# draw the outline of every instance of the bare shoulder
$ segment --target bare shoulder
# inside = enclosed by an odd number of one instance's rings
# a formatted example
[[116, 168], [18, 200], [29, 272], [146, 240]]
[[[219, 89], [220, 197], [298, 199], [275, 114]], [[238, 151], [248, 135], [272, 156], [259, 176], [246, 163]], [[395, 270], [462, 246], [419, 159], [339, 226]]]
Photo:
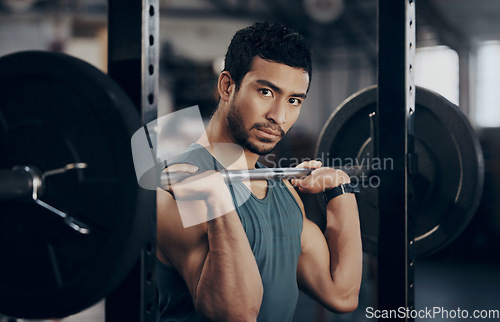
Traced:
[[306, 218], [305, 213], [305, 211], [303, 203], [299, 195], [295, 189], [288, 180], [283, 180], [283, 181], [297, 202], [300, 208], [304, 218]]
[[298, 193], [288, 180], [284, 180], [285, 183], [298, 203], [303, 215], [303, 227], [301, 237], [302, 251], [302, 255], [310, 252], [312, 248], [316, 247], [318, 244], [324, 243], [324, 239], [323, 234], [319, 228], [314, 222], [307, 218], [305, 214], [305, 209], [302, 201]]
[[[157, 193], [157, 257], [161, 260], [174, 267], [183, 277], [188, 285], [190, 291], [193, 291], [197, 280], [208, 252], [208, 248], [207, 227], [206, 223], [184, 228], [178, 209], [177, 203], [170, 193], [158, 188]], [[194, 201], [189, 204], [190, 209], [193, 213], [206, 211], [206, 207], [203, 201], [198, 202]]]

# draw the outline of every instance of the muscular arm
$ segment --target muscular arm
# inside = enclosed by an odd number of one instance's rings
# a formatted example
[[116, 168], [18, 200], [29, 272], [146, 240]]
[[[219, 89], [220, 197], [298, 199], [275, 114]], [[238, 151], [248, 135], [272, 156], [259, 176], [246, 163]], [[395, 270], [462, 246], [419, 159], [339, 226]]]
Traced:
[[[167, 192], [160, 190], [157, 192], [158, 214], [158, 244], [159, 252], [158, 257], [168, 262], [176, 268], [183, 277], [187, 284], [197, 311], [206, 318], [217, 321], [255, 321], [259, 311], [263, 292], [261, 277], [247, 238], [237, 214], [234, 209], [225, 215], [202, 224], [186, 228], [182, 226], [176, 200]], [[190, 189], [198, 189], [195, 194], [206, 184], [210, 192], [205, 201], [190, 201], [183, 209], [183, 214], [188, 208], [191, 213], [197, 213], [209, 211], [226, 213], [226, 209], [232, 208], [226, 203], [232, 203], [230, 195], [226, 195], [225, 186], [222, 179], [218, 182], [203, 182], [199, 180], [194, 183], [196, 187], [183, 186], [184, 191], [176, 191], [176, 196], [188, 193]]]
[[302, 235], [302, 252], [298, 262], [297, 276], [299, 287], [304, 291], [319, 301], [330, 310], [341, 313], [351, 312], [357, 308], [362, 271], [362, 250], [358, 212], [355, 198], [353, 194], [345, 194], [332, 199], [327, 206], [327, 223], [324, 235], [316, 225], [305, 217]]

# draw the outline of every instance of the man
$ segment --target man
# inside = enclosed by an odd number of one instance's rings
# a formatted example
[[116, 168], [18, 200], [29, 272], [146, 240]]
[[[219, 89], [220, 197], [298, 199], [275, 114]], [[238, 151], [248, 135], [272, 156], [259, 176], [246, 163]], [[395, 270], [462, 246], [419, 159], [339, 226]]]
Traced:
[[[327, 225], [325, 234], [305, 216], [303, 205], [291, 183], [285, 180], [251, 181], [226, 185], [221, 175], [212, 170], [195, 175], [174, 186], [173, 192], [160, 190], [157, 195], [158, 217], [158, 287], [160, 295], [160, 312], [162, 321], [290, 321], [293, 316], [300, 288], [331, 310], [337, 312], [350, 312], [356, 308], [361, 279], [362, 257], [360, 232], [356, 201], [352, 193], [340, 194], [327, 202]], [[219, 103], [203, 137], [166, 170], [193, 172], [217, 168], [252, 169], [256, 167], [258, 157], [271, 151], [296, 121], [309, 88], [311, 73], [310, 51], [303, 38], [293, 31], [279, 24], [259, 23], [236, 32], [227, 51], [224, 70], [218, 80]], [[302, 192], [319, 193], [349, 182], [349, 177], [342, 171], [322, 167], [319, 161], [303, 162], [300, 167], [317, 168], [306, 178], [291, 181]], [[235, 143], [243, 147], [243, 157], [230, 164], [222, 162], [230, 152], [217, 150], [214, 143]], [[183, 214], [216, 218], [184, 229], [178, 209], [182, 203]], [[252, 193], [247, 201], [240, 205], [234, 201], [246, 191]]]

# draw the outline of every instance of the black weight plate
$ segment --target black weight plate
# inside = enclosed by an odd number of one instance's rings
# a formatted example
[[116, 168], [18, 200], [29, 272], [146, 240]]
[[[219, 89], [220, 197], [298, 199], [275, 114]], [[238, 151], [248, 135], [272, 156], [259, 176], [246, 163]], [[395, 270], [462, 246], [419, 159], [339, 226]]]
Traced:
[[83, 162], [88, 164], [88, 168], [46, 178], [45, 190], [39, 199], [90, 225], [90, 235], [79, 234], [64, 224], [63, 219], [33, 203], [1, 202], [0, 210], [0, 312], [5, 315], [26, 318], [64, 317], [78, 312], [96, 303], [112, 291], [125, 277], [138, 258], [139, 252], [147, 233], [147, 218], [139, 216], [149, 204], [154, 207], [154, 201], [137, 185], [132, 158], [130, 140], [132, 134], [141, 126], [138, 113], [126, 94], [107, 76], [89, 64], [68, 55], [44, 52], [22, 52], [0, 58], [0, 169], [9, 169], [16, 165], [33, 165], [44, 171], [60, 168], [70, 163]]
[[[461, 233], [472, 218], [480, 201], [484, 177], [483, 157], [479, 142], [465, 115], [453, 104], [438, 94], [417, 86], [416, 97], [415, 134], [415, 150], [418, 160], [418, 172], [412, 175], [409, 192], [410, 206], [415, 212], [415, 250], [417, 258], [428, 255], [444, 247], [452, 241]], [[369, 114], [376, 111], [376, 86], [372, 86], [353, 95], [344, 101], [333, 113], [323, 128], [316, 151], [317, 158], [322, 159], [324, 164], [333, 166], [343, 164], [363, 163], [373, 169], [391, 169], [392, 163], [388, 160], [374, 159], [371, 139]], [[357, 197], [359, 209], [364, 252], [377, 255], [378, 223], [378, 192], [376, 188], [378, 176], [373, 176], [370, 181], [353, 178], [359, 182], [361, 192]]]

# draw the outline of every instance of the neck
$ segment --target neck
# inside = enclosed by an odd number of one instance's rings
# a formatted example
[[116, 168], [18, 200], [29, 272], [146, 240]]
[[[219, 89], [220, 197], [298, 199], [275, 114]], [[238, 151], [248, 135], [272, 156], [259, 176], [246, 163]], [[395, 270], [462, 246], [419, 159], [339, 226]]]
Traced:
[[219, 107], [212, 117], [206, 129], [206, 136], [202, 136], [198, 142], [200, 144], [208, 149], [217, 160], [228, 169], [254, 169], [259, 156], [238, 145], [230, 132], [226, 117]]

